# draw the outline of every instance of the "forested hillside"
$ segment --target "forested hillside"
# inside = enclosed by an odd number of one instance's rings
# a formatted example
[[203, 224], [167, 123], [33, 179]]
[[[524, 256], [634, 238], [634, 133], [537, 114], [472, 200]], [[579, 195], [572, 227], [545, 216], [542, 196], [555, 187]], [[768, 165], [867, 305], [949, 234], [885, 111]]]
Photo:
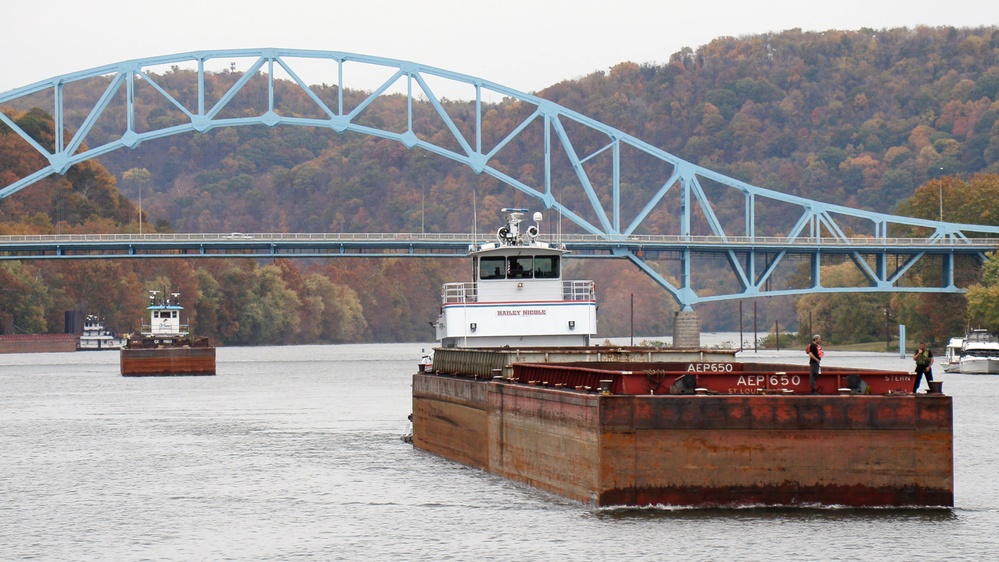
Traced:
[[[538, 95], [620, 129], [683, 158], [756, 185], [825, 201], [893, 213], [928, 180], [999, 171], [999, 29], [972, 29], [939, 28], [779, 33], [718, 40], [663, 57], [664, 65], [622, 63], [613, 69], [551, 86]], [[145, 228], [186, 232], [471, 231], [474, 185], [479, 226], [495, 224], [500, 206], [538, 207], [504, 185], [447, 161], [380, 138], [299, 128], [238, 127], [164, 138], [75, 167], [64, 177], [47, 179], [0, 202], [1, 233], [135, 231], [140, 189]], [[168, 282], [179, 287], [195, 307], [198, 330], [230, 343], [429, 340], [433, 335], [426, 323], [436, 316], [439, 282], [467, 274], [454, 259], [314, 263], [113, 263], [109, 264], [3, 263], [0, 276], [24, 290], [0, 292], [1, 329], [60, 331], [61, 310], [76, 308], [105, 315], [117, 328], [125, 330], [139, 318], [132, 295], [119, 294], [115, 303], [94, 303], [93, 293], [75, 294], [87, 267], [98, 271], [102, 279], [121, 279], [140, 302], [143, 285]], [[635, 319], [638, 334], [668, 334], [673, 304], [643, 276], [614, 264], [582, 263], [579, 274], [598, 279], [602, 335], [628, 334], [628, 292], [646, 305]], [[0, 108], [44, 146], [52, 144], [53, 122], [43, 109], [32, 107]], [[0, 176], [6, 180], [25, 176], [29, 155], [0, 124]], [[386, 97], [363, 118], [384, 128], [404, 126], [403, 97]], [[179, 123], [183, 115], [150, 99], [138, 104], [136, 120], [163, 125]], [[791, 301], [766, 299], [758, 323], [792, 325], [798, 321]], [[702, 307], [704, 330], [738, 329], [733, 304]], [[190, 95], [195, 73], [171, 68], [156, 80], [180, 100]], [[486, 118], [499, 125], [522, 119], [518, 105], [508, 100], [489, 105]], [[292, 87], [276, 88], [285, 110], [308, 115], [312, 104]], [[234, 310], [249, 303], [278, 307], [288, 318], [268, 318], [273, 310], [242, 318]], [[208, 86], [221, 93], [241, 76], [237, 72], [208, 75]], [[460, 128], [471, 127], [467, 101], [446, 102]], [[543, 150], [527, 138], [508, 154], [509, 161]], [[81, 113], [104, 86], [96, 79], [90, 92], [78, 90]], [[332, 104], [337, 88], [323, 85], [316, 93]], [[236, 99], [226, 111], [250, 111], [250, 103]], [[519, 170], [540, 182], [542, 170]], [[637, 177], [622, 180], [643, 190]], [[976, 222], [993, 222], [994, 213]]]

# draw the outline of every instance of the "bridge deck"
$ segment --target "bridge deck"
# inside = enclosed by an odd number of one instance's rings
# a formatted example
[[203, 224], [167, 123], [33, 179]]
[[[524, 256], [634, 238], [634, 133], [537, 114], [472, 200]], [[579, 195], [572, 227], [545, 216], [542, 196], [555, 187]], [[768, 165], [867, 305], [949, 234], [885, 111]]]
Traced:
[[[71, 257], [194, 257], [299, 255], [303, 256], [358, 255], [384, 254], [435, 257], [463, 256], [474, 238], [467, 233], [178, 233], [158, 234], [73, 234], [0, 236], [0, 259], [27, 259]], [[999, 238], [878, 238], [744, 237], [648, 235], [609, 236], [572, 234], [557, 238], [569, 249], [583, 255], [609, 254], [622, 249], [632, 252], [666, 252], [687, 250], [706, 253], [748, 252], [772, 252], [841, 254], [845, 253], [907, 255], [917, 253], [975, 255], [999, 249]]]

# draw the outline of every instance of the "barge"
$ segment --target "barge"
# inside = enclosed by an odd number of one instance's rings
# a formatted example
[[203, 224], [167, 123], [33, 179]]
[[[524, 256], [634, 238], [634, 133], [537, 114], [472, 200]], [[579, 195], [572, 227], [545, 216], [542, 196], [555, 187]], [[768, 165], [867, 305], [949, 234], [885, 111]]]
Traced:
[[141, 334], [130, 335], [120, 353], [120, 371], [122, 376], [210, 376], [216, 374], [216, 351], [207, 337], [191, 335], [188, 331], [188, 324], [181, 324], [180, 315], [184, 308], [179, 303], [179, 294], [154, 291], [150, 291], [151, 304], [147, 307], [150, 317], [149, 324], [143, 324]]
[[0, 353], [27, 353], [60, 352], [75, 352], [77, 348], [77, 342], [75, 334], [0, 334]]
[[[453, 300], [446, 284], [437, 329], [442, 345], [413, 378], [412, 444], [417, 448], [573, 499], [600, 506], [662, 505], [704, 507], [747, 506], [953, 507], [953, 404], [936, 382], [928, 394], [912, 395], [912, 372], [823, 367], [816, 395], [810, 393], [807, 366], [736, 362], [734, 350], [718, 350], [591, 346], [596, 321], [564, 319], [547, 325], [563, 337], [575, 327], [577, 345], [554, 344], [527, 323], [519, 333], [511, 328], [508, 310], [537, 310], [533, 318], [557, 318], [572, 306], [592, 302], [590, 293], [580, 300], [563, 290], [561, 301], [550, 293], [533, 301], [527, 279], [511, 277], [511, 261], [543, 250], [531, 235], [512, 237], [524, 210], [507, 210], [508, 227], [500, 230], [498, 244], [471, 247], [474, 282], [462, 284], [464, 300]], [[565, 286], [557, 267], [551, 277], [541, 278]], [[485, 307], [477, 303], [479, 295], [491, 295]]]

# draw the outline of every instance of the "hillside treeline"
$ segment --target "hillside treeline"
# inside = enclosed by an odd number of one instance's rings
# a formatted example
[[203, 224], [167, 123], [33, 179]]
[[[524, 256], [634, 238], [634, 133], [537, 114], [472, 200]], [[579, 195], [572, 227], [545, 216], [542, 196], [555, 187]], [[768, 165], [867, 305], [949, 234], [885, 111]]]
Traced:
[[[778, 33], [717, 40], [664, 57], [666, 65], [623, 63], [610, 70], [554, 85], [537, 94], [622, 130], [681, 157], [748, 182], [787, 193], [878, 211], [898, 212], [926, 182], [999, 171], [999, 32], [994, 28], [922, 28], [910, 29]], [[136, 232], [137, 200], [141, 191], [144, 229], [189, 232], [461, 232], [494, 227], [500, 206], [539, 206], [500, 183], [445, 160], [384, 139], [294, 127], [237, 127], [163, 138], [74, 167], [65, 177], [48, 178], [0, 202], [0, 228], [5, 232]], [[299, 309], [318, 305], [319, 275], [334, 287], [319, 292], [350, 301], [352, 291], [361, 312], [352, 332], [279, 329], [299, 341], [426, 340], [433, 336], [426, 321], [435, 318], [440, 280], [463, 280], [467, 270], [448, 260], [417, 260], [209, 264], [195, 260], [181, 265], [114, 263], [135, 294], [168, 279], [195, 303], [199, 330], [233, 343], [273, 342], [273, 334], [233, 327], [231, 306], [252, 306], [253, 302], [224, 301], [212, 287], [232, 269], [272, 281], [247, 284], [245, 298], [265, 302], [277, 279], [298, 298]], [[668, 334], [674, 305], [662, 291], [624, 265], [581, 263], [579, 274], [597, 280], [602, 335], [628, 334], [631, 293], [645, 305], [635, 319], [637, 334]], [[135, 309], [121, 315], [73, 298], [63, 265], [22, 263], [4, 265], [9, 276], [47, 286], [54, 301], [41, 314], [49, 331], [62, 309], [96, 308], [122, 330], [137, 316]], [[0, 125], [0, 179], [24, 177], [36, 155]], [[137, 91], [136, 121], [148, 128], [180, 123], [184, 116], [147, 90]], [[18, 106], [1, 109], [44, 146], [52, 146], [53, 121], [41, 108]], [[405, 126], [405, 97], [384, 96], [361, 117], [364, 122], [384, 129]], [[787, 299], [764, 299], [756, 324], [796, 326], [800, 314]], [[735, 303], [700, 307], [704, 330], [739, 329]], [[487, 122], [497, 131], [511, 130], [523, 117], [523, 109], [514, 101], [487, 104]], [[315, 105], [291, 85], [279, 83], [275, 91], [285, 113], [314, 117]], [[184, 103], [197, 74], [175, 68], [156, 76], [157, 82]], [[66, 122], [80, 121], [106, 84], [95, 79], [64, 94], [80, 106]], [[509, 166], [543, 151], [543, 138], [526, 137], [503, 154]], [[262, 98], [252, 95], [234, 99], [226, 109], [232, 117], [256, 112]], [[224, 71], [205, 78], [216, 99], [242, 75]], [[444, 101], [461, 130], [472, 128], [468, 101]], [[642, 181], [640, 165], [621, 180], [628, 190], [658, 189]], [[189, 267], [188, 286], [158, 270]], [[316, 93], [333, 106], [338, 93], [334, 86], [320, 86]], [[414, 129], [427, 128], [432, 111], [415, 111]], [[541, 179], [543, 171], [521, 166], [520, 177]], [[624, 205], [638, 205], [648, 197], [631, 194]], [[999, 224], [983, 209], [977, 223]], [[364, 93], [344, 92], [348, 107]], [[0, 292], [0, 308], [8, 310], [4, 299], [19, 291]], [[918, 296], [929, 310], [937, 296]], [[664, 224], [649, 223], [648, 232], [666, 231]], [[919, 314], [920, 306], [908, 306], [906, 314]], [[263, 92], [264, 80], [250, 81]]]

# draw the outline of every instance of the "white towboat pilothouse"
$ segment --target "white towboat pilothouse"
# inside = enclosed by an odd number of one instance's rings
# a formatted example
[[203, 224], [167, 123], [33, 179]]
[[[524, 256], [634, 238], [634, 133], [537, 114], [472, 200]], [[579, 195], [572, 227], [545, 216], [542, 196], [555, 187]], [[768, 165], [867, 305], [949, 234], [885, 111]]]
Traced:
[[566, 280], [562, 278], [562, 257], [569, 253], [563, 245], [539, 241], [541, 213], [535, 213], [533, 217], [535, 224], [525, 229], [521, 228], [526, 209], [504, 208], [506, 224], [497, 231], [497, 242], [471, 245], [468, 254], [472, 259], [473, 282], [445, 283], [442, 288], [442, 303], [440, 316], [435, 326], [437, 338], [442, 348], [465, 347], [541, 346], [587, 346], [596, 334], [596, 307], [594, 283], [588, 280]]

